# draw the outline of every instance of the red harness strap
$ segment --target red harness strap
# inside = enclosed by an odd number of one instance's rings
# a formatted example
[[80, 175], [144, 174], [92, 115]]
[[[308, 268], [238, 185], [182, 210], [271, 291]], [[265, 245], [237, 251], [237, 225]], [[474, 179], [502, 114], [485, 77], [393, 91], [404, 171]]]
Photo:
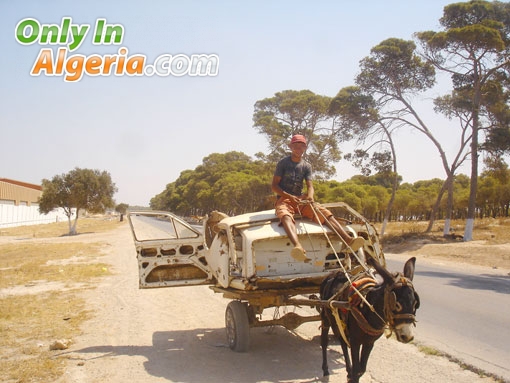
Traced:
[[376, 285], [376, 281], [370, 277], [366, 277], [360, 279], [353, 282], [349, 290], [348, 297], [349, 302], [352, 307], [356, 307], [360, 304], [362, 300], [359, 295], [364, 290], [370, 287], [374, 287]]
[[351, 287], [349, 291], [349, 297], [350, 309], [352, 314], [356, 320], [360, 328], [366, 333], [372, 336], [377, 336], [381, 335], [384, 331], [384, 327], [381, 329], [376, 329], [371, 326], [361, 312], [358, 307], [362, 301], [360, 295], [361, 293], [364, 297], [367, 293], [363, 294], [364, 290], [376, 286], [377, 282], [373, 278], [365, 277], [353, 282]]

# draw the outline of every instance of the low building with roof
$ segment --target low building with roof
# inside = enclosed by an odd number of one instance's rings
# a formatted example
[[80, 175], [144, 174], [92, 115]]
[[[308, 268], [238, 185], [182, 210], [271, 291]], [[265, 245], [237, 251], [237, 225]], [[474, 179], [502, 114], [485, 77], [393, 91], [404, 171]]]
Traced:
[[42, 186], [20, 181], [4, 178], [0, 178], [0, 228], [49, 223], [57, 222], [68, 219], [64, 213], [63, 209], [59, 208], [47, 214], [40, 214], [38, 201], [42, 194]]

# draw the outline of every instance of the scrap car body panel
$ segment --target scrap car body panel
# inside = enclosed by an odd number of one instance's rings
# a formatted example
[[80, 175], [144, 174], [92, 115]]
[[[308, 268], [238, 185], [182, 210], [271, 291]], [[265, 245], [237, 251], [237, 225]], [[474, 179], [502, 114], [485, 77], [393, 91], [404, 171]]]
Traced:
[[[215, 222], [205, 219], [201, 231], [173, 214], [160, 212], [132, 212], [128, 215], [134, 238], [139, 269], [139, 288], [165, 287], [189, 285], [209, 284], [220, 288], [250, 291], [270, 289], [287, 289], [295, 287], [319, 286], [323, 279], [332, 271], [355, 264], [368, 252], [384, 264], [384, 258], [375, 229], [358, 213], [345, 204], [327, 204], [337, 217], [336, 208], [341, 210], [338, 216], [351, 236], [362, 236], [365, 240], [365, 247], [354, 256], [349, 254], [345, 245], [329, 228], [298, 217], [296, 221], [296, 230], [311, 262], [297, 261], [291, 257], [290, 252], [293, 246], [272, 210], [227, 217]], [[208, 241], [206, 232], [213, 233]]]
[[[341, 258], [345, 257], [341, 252], [342, 245], [329, 230], [306, 220], [296, 220], [296, 227], [298, 236], [303, 237], [301, 241], [306, 250], [311, 262], [297, 261], [289, 254], [293, 246], [272, 210], [226, 218], [217, 225], [220, 229], [219, 235], [225, 233], [233, 239], [228, 245], [229, 262], [227, 267], [226, 259], [221, 263], [216, 263], [216, 252], [210, 252], [207, 258], [211, 266], [219, 285], [224, 288], [231, 287], [238, 289], [285, 288], [299, 281], [300, 284], [312, 283], [317, 284], [332, 270], [340, 266], [331, 245]], [[327, 240], [325, 233], [331, 238], [331, 244]]]
[[166, 287], [190, 285], [210, 284], [212, 279], [211, 273], [205, 260], [204, 238], [201, 232], [176, 216], [165, 212], [131, 212], [128, 216], [133, 235], [137, 256], [139, 275], [139, 288]]
[[[385, 260], [375, 228], [347, 204], [326, 204], [351, 237], [364, 237], [364, 246], [352, 254], [338, 235], [325, 227], [295, 215], [297, 233], [310, 262], [296, 261], [290, 254], [293, 246], [273, 210], [229, 217], [215, 210], [205, 219], [201, 228], [194, 227], [172, 213], [154, 212], [130, 212], [128, 216], [135, 243], [138, 264], [140, 288], [152, 288], [207, 284], [215, 292], [230, 300], [225, 311], [225, 323], [228, 346], [234, 351], [243, 352], [249, 348], [250, 339], [249, 328], [280, 325], [291, 331], [305, 322], [320, 321], [320, 315], [314, 310], [304, 310], [304, 305], [316, 308], [336, 303], [336, 307], [345, 308], [348, 302], [332, 302], [320, 300], [317, 295], [321, 284], [329, 273], [343, 271], [355, 275], [368, 270], [365, 257], [369, 255], [385, 266]], [[263, 316], [264, 309], [276, 308], [270, 319]], [[279, 307], [294, 306], [293, 310], [280, 315]]]

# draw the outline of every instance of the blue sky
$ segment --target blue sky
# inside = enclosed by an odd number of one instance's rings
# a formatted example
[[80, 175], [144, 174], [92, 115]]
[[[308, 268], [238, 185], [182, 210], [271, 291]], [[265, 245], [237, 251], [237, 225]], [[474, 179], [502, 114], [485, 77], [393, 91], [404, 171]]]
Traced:
[[[253, 129], [252, 117], [255, 102], [287, 89], [299, 90], [308, 89], [320, 95], [333, 96], [342, 88], [353, 84], [359, 69], [359, 61], [369, 55], [371, 48], [387, 38], [394, 37], [410, 40], [415, 31], [438, 30], [443, 6], [455, 2], [435, 0], [411, 2], [403, 0], [371, 1], [123, 1], [95, 1], [79, 2], [47, 1], [0, 1], [0, 144], [0, 177], [40, 184], [42, 179], [66, 172], [76, 167], [106, 170], [110, 173], [119, 190], [115, 197], [117, 203], [123, 202], [132, 205], [146, 205], [184, 170], [194, 169], [208, 154], [241, 151], [251, 156], [267, 150], [266, 140]], [[15, 27], [22, 19], [35, 18], [42, 24], [60, 24], [63, 17], [71, 17], [74, 24], [94, 26], [97, 19], [105, 18], [109, 24], [121, 24], [125, 28], [121, 46], [92, 45], [91, 31], [77, 50], [71, 53], [108, 55], [117, 53], [119, 47], [127, 47], [130, 54], [145, 54], [149, 63], [161, 54], [217, 54], [220, 60], [219, 73], [216, 77], [85, 76], [78, 82], [65, 82], [62, 76], [31, 76], [30, 72], [43, 46], [39, 44], [22, 45], [15, 39]], [[436, 150], [418, 133], [402, 133], [397, 136], [401, 173], [406, 182], [445, 176]], [[438, 135], [448, 152], [455, 149], [455, 134], [449, 137], [441, 120], [428, 111], [423, 117]], [[358, 173], [350, 165], [340, 162], [336, 179], [342, 181]], [[431, 100], [422, 100], [425, 111]], [[352, 148], [341, 147], [346, 152]]]

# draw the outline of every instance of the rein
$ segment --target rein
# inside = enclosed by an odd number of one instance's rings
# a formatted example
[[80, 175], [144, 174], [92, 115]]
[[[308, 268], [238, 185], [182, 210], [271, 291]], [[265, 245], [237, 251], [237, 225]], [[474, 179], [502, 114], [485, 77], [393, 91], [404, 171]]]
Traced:
[[[346, 275], [346, 271], [328, 236], [326, 231], [323, 226], [318, 216], [317, 211], [315, 207], [315, 202], [309, 202], [311, 208], [317, 221], [321, 228], [328, 242], [344, 272]], [[331, 229], [337, 236], [347, 248], [351, 250], [351, 254], [356, 258], [358, 262], [363, 268], [365, 272], [373, 276], [369, 268], [368, 269], [358, 256], [357, 252], [353, 251], [351, 247], [347, 243], [333, 227], [330, 227]], [[319, 212], [324, 220], [328, 220], [321, 211]], [[368, 302], [365, 303], [369, 304]]]
[[[382, 322], [386, 324], [386, 322], [376, 311], [372, 304], [366, 300], [365, 296], [361, 292], [352, 280], [339, 257], [322, 223], [318, 216], [318, 214], [313, 202], [311, 202], [310, 205], [318, 224], [319, 224], [328, 243], [335, 255], [347, 281], [337, 293], [329, 299], [330, 304], [330, 308], [336, 321], [337, 325], [342, 337], [348, 346], [349, 348], [351, 346], [346, 333], [347, 326], [345, 322], [341, 319], [337, 308], [333, 307], [330, 303], [343, 293], [348, 286], [350, 287], [349, 298], [350, 303], [354, 294], [357, 296], [356, 304], [350, 304], [349, 308], [360, 325], [366, 332], [378, 331], [373, 329], [366, 320], [357, 307], [361, 302], [365, 303], [370, 309], [373, 312], [380, 318]], [[334, 228], [332, 226], [331, 228], [346, 247], [350, 249], [353, 255], [357, 258], [358, 262], [363, 268], [366, 275], [370, 276], [364, 280], [370, 280], [370, 286], [364, 286], [363, 289], [377, 285], [376, 284], [375, 277], [370, 269], [365, 266], [364, 262], [361, 261], [358, 256]], [[320, 212], [323, 218], [326, 220], [328, 219]], [[298, 205], [298, 209], [301, 214], [300, 209]], [[384, 326], [382, 330], [384, 332]]]
[[[338, 255], [324, 227], [319, 218], [315, 207], [313, 202], [305, 202], [311, 205], [310, 206], [318, 223], [319, 224], [325, 237], [337, 260], [343, 272], [351, 287], [353, 289], [353, 284], [351, 279], [348, 273]], [[364, 262], [361, 261], [358, 256], [340, 235], [332, 226], [331, 228], [344, 245], [350, 249], [352, 253], [356, 258], [365, 271], [365, 273], [369, 274], [372, 278], [375, 278], [371, 270], [365, 266]], [[356, 291], [359, 296], [370, 309], [374, 312], [376, 311], [371, 304], [367, 301], [363, 295]], [[321, 213], [322, 217], [326, 220], [328, 218]], [[301, 210], [298, 204], [298, 210], [301, 214]], [[356, 289], [355, 285], [354, 287], [355, 291]], [[306, 231], [306, 225], [305, 228]]]
[[[374, 274], [359, 258], [357, 254], [350, 247], [333, 227], [330, 227], [357, 259], [359, 264], [363, 267], [366, 277], [358, 279], [353, 282], [347, 271], [343, 265], [331, 241], [318, 216], [318, 214], [313, 202], [309, 202], [315, 217], [322, 230], [324, 235], [335, 255], [347, 281], [344, 284], [329, 300], [329, 307], [334, 317], [342, 337], [350, 349], [350, 343], [346, 332], [347, 326], [344, 320], [340, 316], [339, 309], [333, 306], [332, 302], [340, 297], [349, 286], [348, 298], [349, 306], [348, 310], [350, 311], [357, 322], [358, 326], [367, 334], [371, 336], [379, 336], [383, 334], [386, 328], [393, 330], [395, 325], [395, 320], [401, 319], [415, 323], [416, 321], [414, 314], [395, 314], [394, 311], [399, 311], [402, 309], [396, 298], [394, 290], [405, 286], [409, 286], [414, 289], [411, 281], [399, 273], [395, 278], [393, 282], [385, 287], [383, 301], [383, 317], [376, 311], [374, 307], [366, 298], [367, 291], [365, 294], [361, 293], [377, 285]], [[358, 308], [363, 303], [380, 319], [383, 325], [381, 328], [374, 328]], [[328, 219], [319, 211], [324, 219]], [[298, 205], [298, 210], [301, 214], [301, 210]]]

